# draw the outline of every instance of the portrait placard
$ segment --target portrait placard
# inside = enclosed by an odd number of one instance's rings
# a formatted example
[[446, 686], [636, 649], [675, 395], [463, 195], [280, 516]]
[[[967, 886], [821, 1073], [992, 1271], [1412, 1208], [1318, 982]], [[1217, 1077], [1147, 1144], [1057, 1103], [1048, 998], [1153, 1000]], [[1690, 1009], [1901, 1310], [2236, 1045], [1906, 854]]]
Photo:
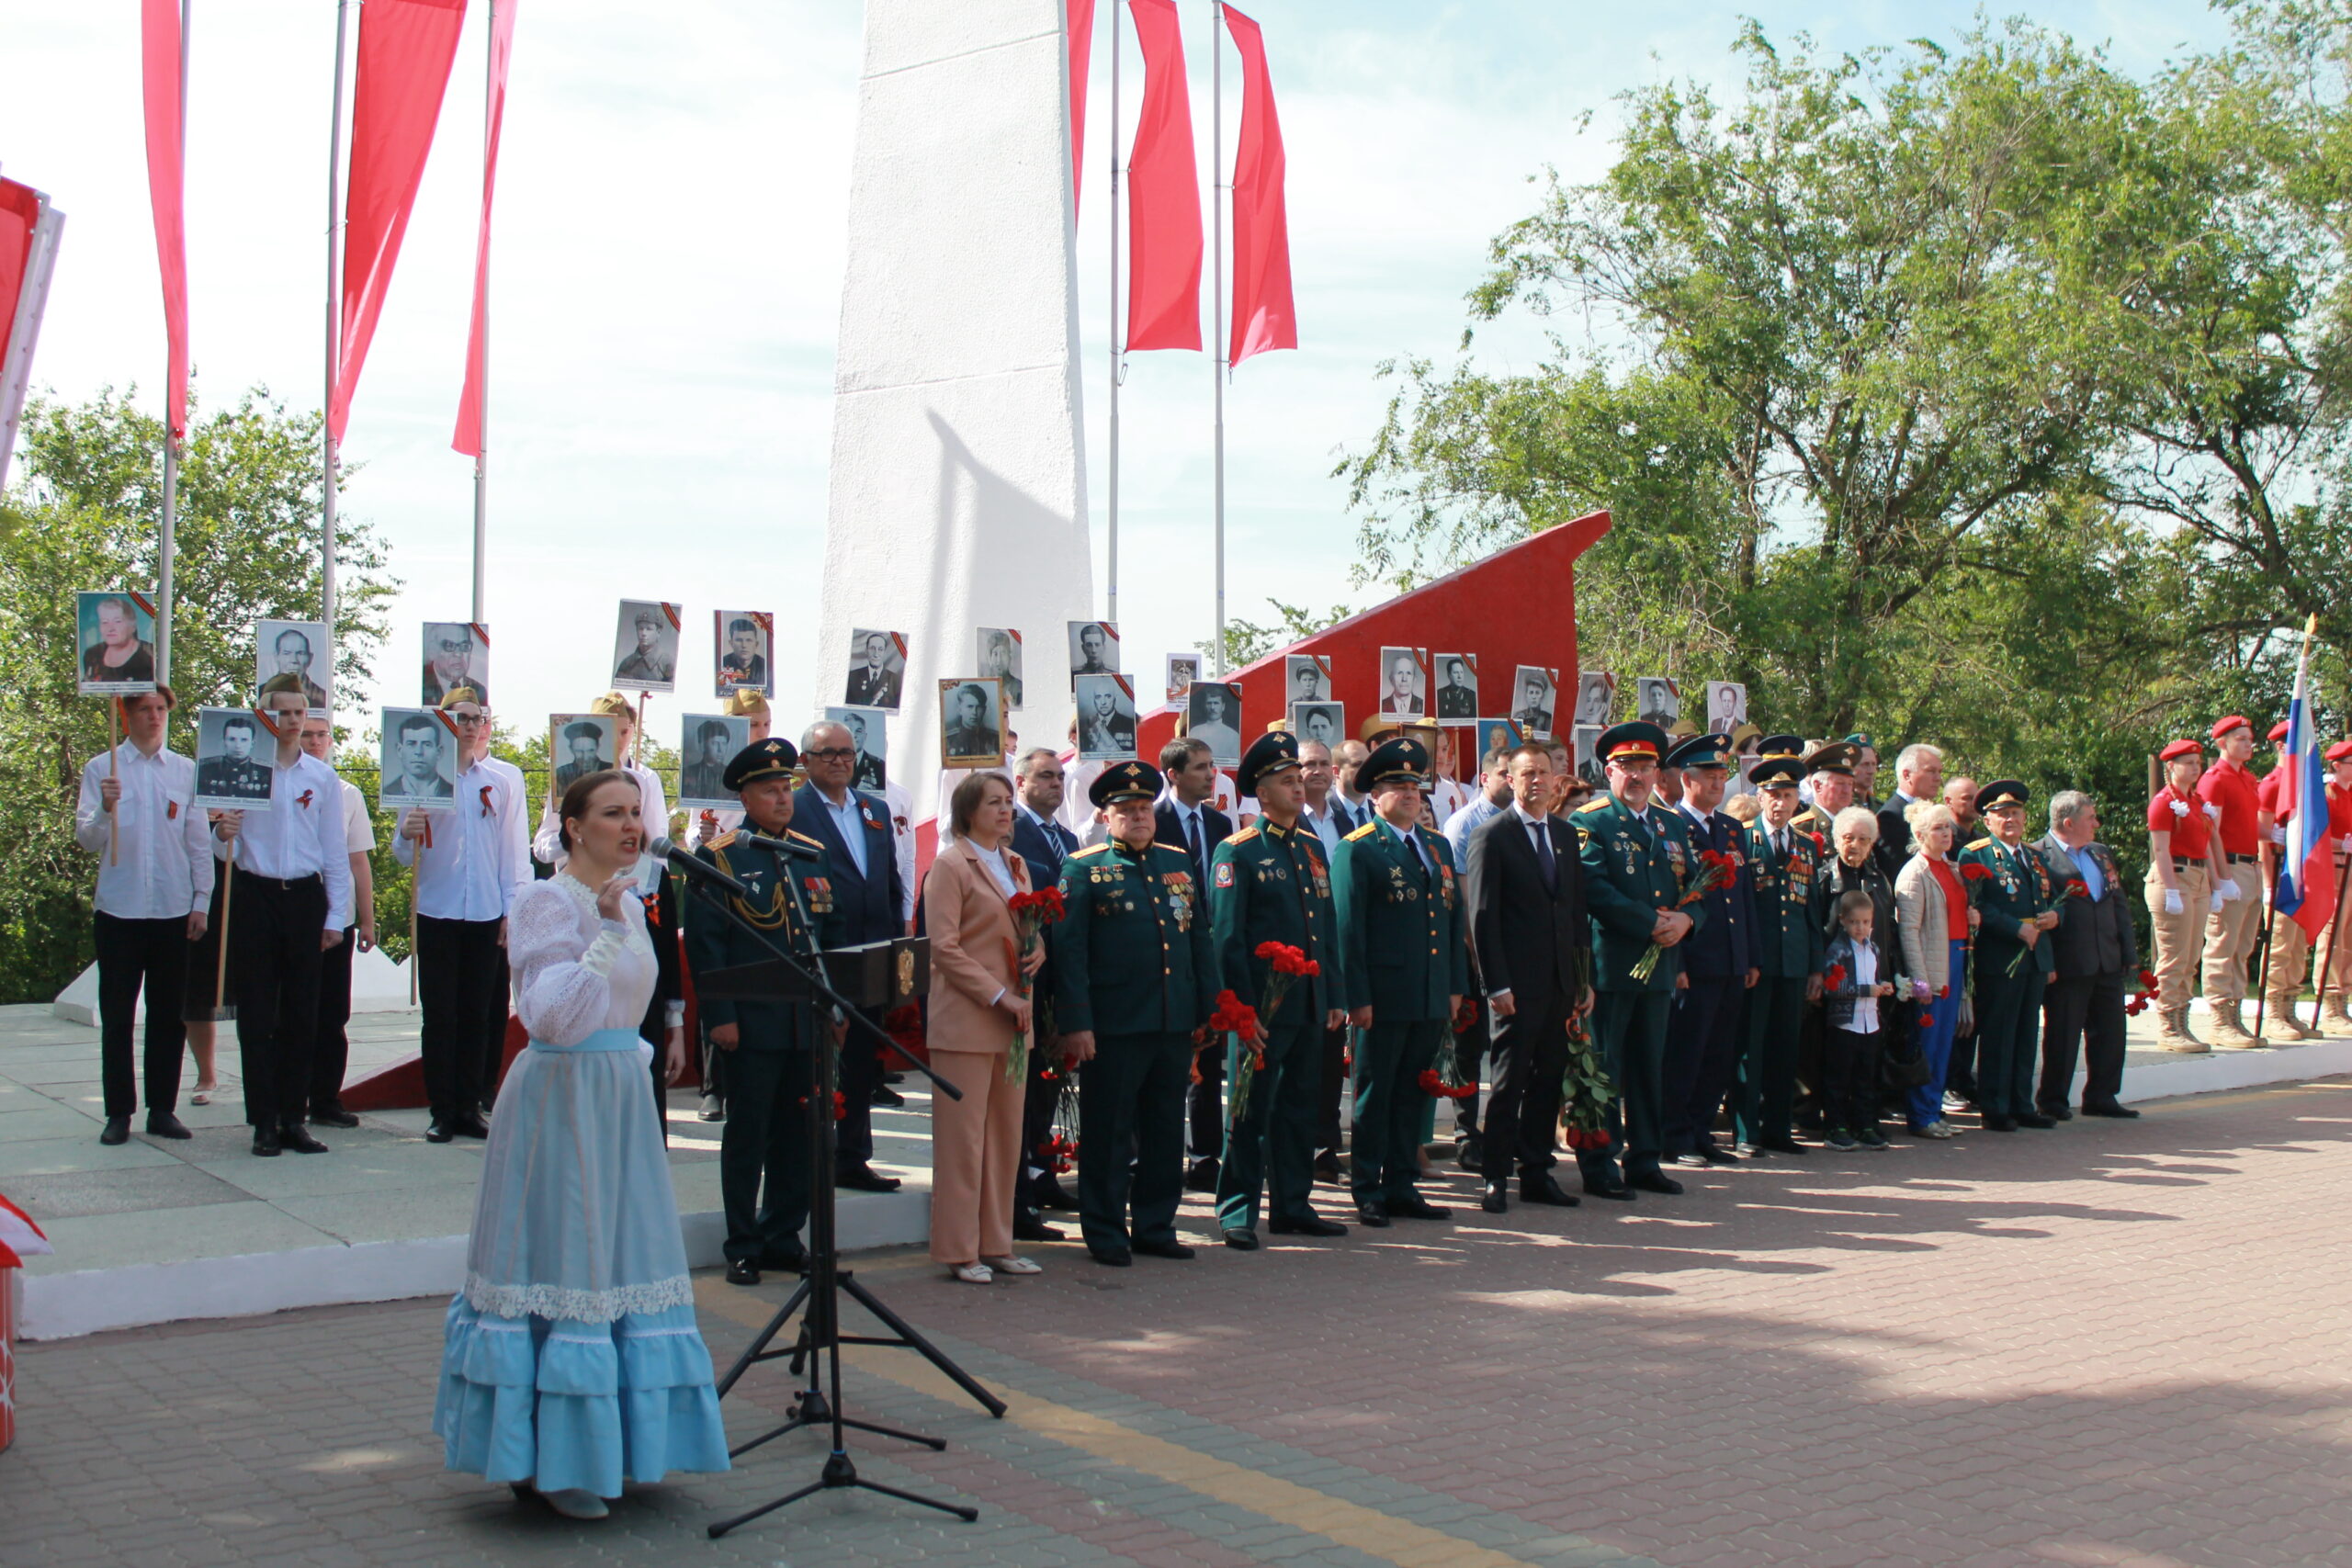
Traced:
[[1302, 743], [1310, 740], [1318, 741], [1330, 748], [1335, 756], [1347, 735], [1344, 705], [1336, 701], [1292, 703], [1288, 708], [1289, 728]]
[[718, 610], [714, 612], [715, 647], [717, 650], [713, 694], [723, 699], [738, 690], [752, 690], [774, 696], [774, 616], [771, 613], [742, 610]]
[[1199, 654], [1169, 653], [1165, 657], [1165, 699], [1170, 705], [1183, 702], [1193, 682], [1200, 678], [1204, 661]]
[[1573, 763], [1579, 777], [1605, 787], [1605, 769], [1598, 755], [1600, 739], [1606, 727], [1580, 725], [1574, 727], [1572, 734], [1572, 752]]
[[1506, 753], [1521, 743], [1525, 738], [1520, 726], [1508, 718], [1483, 718], [1476, 721], [1476, 729], [1480, 766], [1484, 766], [1484, 760], [1499, 749]]
[[454, 809], [456, 803], [454, 783], [458, 771], [458, 739], [453, 716], [439, 709], [387, 707], [381, 711], [378, 805], [382, 808]]
[[473, 692], [486, 709], [492, 705], [488, 684], [489, 638], [486, 625], [464, 622], [427, 622], [423, 624], [423, 671], [420, 689], [420, 705], [437, 708], [451, 690], [461, 686]]
[[1187, 695], [1186, 734], [1209, 745], [1212, 758], [1222, 766], [1238, 766], [1241, 756], [1241, 690], [1238, 684], [1196, 680]]
[[616, 767], [618, 757], [618, 721], [614, 716], [594, 714], [557, 714], [549, 716], [548, 750], [551, 797], [560, 801], [564, 791], [580, 777]]
[[155, 663], [156, 615], [152, 601], [143, 594], [129, 592], [90, 591], [76, 592], [78, 669], [78, 691], [85, 695], [122, 695], [154, 691], [157, 682]]
[[1413, 716], [1427, 713], [1426, 699], [1429, 686], [1426, 648], [1384, 647], [1380, 650], [1380, 694], [1377, 711], [1381, 716]]
[[1443, 720], [1473, 720], [1480, 714], [1476, 654], [1439, 652], [1434, 659], [1438, 683], [1435, 707], [1436, 716]]
[[198, 709], [194, 805], [200, 808], [266, 810], [271, 807], [272, 762], [277, 739], [266, 717], [246, 708], [206, 707]]
[[740, 809], [740, 801], [735, 793], [725, 788], [724, 777], [729, 762], [751, 742], [749, 716], [691, 714], [684, 716], [679, 754], [681, 759], [678, 806], [686, 810]]
[[1552, 738], [1558, 679], [1556, 668], [1522, 665], [1516, 667], [1513, 680], [1514, 707], [1510, 716], [1520, 725], [1528, 739], [1542, 741]]
[[301, 680], [310, 717], [327, 717], [332, 708], [333, 664], [332, 647], [325, 623], [266, 619], [255, 623], [256, 675], [254, 698], [256, 707], [262, 705], [260, 687], [282, 674], [294, 676]]
[[1579, 727], [1593, 726], [1605, 728], [1611, 723], [1618, 679], [1612, 672], [1588, 670], [1580, 672], [1577, 706], [1573, 717], [1573, 724]]
[[1002, 700], [1001, 682], [993, 678], [949, 678], [938, 682], [942, 767], [1003, 767]]
[[1019, 630], [1012, 628], [977, 627], [978, 670], [984, 678], [995, 678], [1001, 682], [1004, 701], [1010, 710], [1023, 707], [1023, 643]]
[[1637, 680], [1636, 701], [1636, 718], [1670, 729], [1680, 718], [1681, 702], [1679, 682], [1666, 677], [1644, 677]]
[[888, 787], [888, 748], [887, 716], [881, 708], [833, 706], [823, 709], [823, 718], [843, 725], [850, 732], [856, 755], [851, 783], [853, 788], [881, 793]]
[[1285, 687], [1288, 705], [1329, 702], [1333, 699], [1334, 690], [1329, 656], [1294, 654], [1285, 657]]
[[667, 693], [674, 690], [683, 607], [667, 602], [622, 600], [619, 608], [611, 684], [615, 689]]
[[1068, 649], [1073, 692], [1079, 676], [1119, 672], [1123, 668], [1119, 633], [1114, 623], [1101, 621], [1073, 621], [1067, 623]]
[[876, 708], [894, 713], [900, 710], [903, 677], [907, 660], [907, 639], [904, 634], [879, 629], [853, 628], [843, 700], [844, 705]]
[[1744, 683], [1723, 682], [1705, 682], [1705, 698], [1708, 732], [1728, 733], [1747, 719], [1747, 692]]
[[1116, 761], [1135, 758], [1136, 742], [1136, 709], [1130, 682], [1115, 673], [1076, 676], [1076, 707], [1079, 717], [1078, 757], [1082, 761]]

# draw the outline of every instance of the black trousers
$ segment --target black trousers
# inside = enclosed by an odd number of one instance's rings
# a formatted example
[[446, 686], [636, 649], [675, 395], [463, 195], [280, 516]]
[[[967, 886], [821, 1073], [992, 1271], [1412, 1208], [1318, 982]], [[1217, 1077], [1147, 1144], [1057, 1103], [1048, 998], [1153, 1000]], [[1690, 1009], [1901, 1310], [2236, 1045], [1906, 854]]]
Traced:
[[1343, 1140], [1340, 1112], [1342, 1100], [1348, 1091], [1349, 1078], [1348, 1063], [1351, 1029], [1343, 1025], [1340, 1029], [1324, 1031], [1321, 1055], [1322, 1077], [1317, 1146], [1318, 1155], [1339, 1155]]
[[1493, 1043], [1495, 1076], [1486, 1108], [1481, 1174], [1489, 1181], [1506, 1180], [1515, 1169], [1523, 1179], [1548, 1171], [1554, 1163], [1553, 1142], [1562, 1106], [1562, 1083], [1567, 1051], [1566, 1026], [1571, 1002], [1563, 995], [1540, 1007], [1522, 1001], [1510, 1018], [1497, 1018]]
[[1805, 976], [1781, 977], [1767, 975], [1749, 992], [1747, 1004], [1747, 1021], [1735, 1098], [1735, 1130], [1737, 1140], [1747, 1145], [1790, 1138], [1799, 1034], [1807, 1011]]
[[1189, 1134], [1188, 1156], [1193, 1161], [1222, 1158], [1225, 1151], [1226, 1132], [1222, 1093], [1225, 1082], [1225, 1062], [1222, 1045], [1213, 1045], [1196, 1055], [1193, 1065], [1200, 1081], [1189, 1084], [1188, 1098]]
[[2111, 1107], [2118, 1103], [2125, 1054], [2125, 976], [2118, 974], [2063, 977], [2050, 984], [2045, 993], [2043, 1011], [2044, 1032], [2037, 1108], [2046, 1114], [2067, 1106], [2079, 1048], [2086, 1057], [2087, 1071], [2082, 1102], [2086, 1106]]
[[[420, 1043], [429, 1108], [435, 1120], [445, 1121], [473, 1113], [490, 1091], [488, 1077], [503, 1042], [505, 972], [497, 920], [474, 921], [419, 916], [416, 922], [416, 954], [422, 1017]], [[489, 1022], [494, 1010], [501, 1027], [494, 1031]]]
[[[1441, 1058], [1450, 1053], [1455, 1083], [1475, 1088], [1481, 1083], [1485, 1055], [1489, 1048], [1491, 1027], [1487, 1004], [1478, 1003], [1471, 1024], [1457, 1033], [1449, 1023], [1438, 1049]], [[1475, 1093], [1451, 1102], [1456, 1138], [1465, 1140], [1479, 1135], [1479, 1096]]]
[[1886, 1017], [1894, 1010], [1891, 1003], [1881, 1001], [1882, 1029], [1867, 1033], [1841, 1028], [1825, 1028], [1821, 1088], [1822, 1114], [1827, 1126], [1853, 1133], [1879, 1122], [1878, 1095]]
[[1714, 1146], [1713, 1128], [1725, 1099], [1733, 1088], [1740, 1052], [1748, 991], [1744, 976], [1690, 976], [1688, 989], [1679, 993], [1670, 1017], [1663, 1071], [1666, 1114], [1664, 1132], [1665, 1150], [1670, 1156]]
[[175, 1111], [186, 1043], [183, 1005], [190, 952], [187, 915], [151, 919], [120, 919], [100, 911], [95, 915], [95, 943], [98, 979], [104, 1110], [107, 1119], [131, 1116], [138, 1104], [132, 1050], [133, 1017], [143, 988], [146, 999], [143, 1065], [148, 1107], [152, 1113]]
[[1125, 1253], [1133, 1240], [1157, 1244], [1177, 1240], [1174, 1222], [1183, 1195], [1184, 1099], [1193, 1051], [1186, 1034], [1099, 1035], [1095, 1056], [1079, 1066], [1080, 1120], [1078, 1191], [1081, 1232], [1087, 1246], [1097, 1252]]
[[[852, 1021], [838, 1051], [839, 1092], [842, 1095], [842, 1114], [836, 1123], [836, 1172], [848, 1173], [869, 1166], [873, 1155], [872, 1095], [881, 1082], [880, 1049], [870, 1033]], [[870, 1013], [863, 1015], [878, 1025], [880, 1017]]]
[[313, 1111], [339, 1109], [341, 1089], [347, 1067], [349, 1048], [347, 1028], [352, 1010], [352, 981], [356, 926], [344, 927], [342, 942], [322, 954], [314, 1047], [307, 1105]]
[[721, 1138], [720, 1175], [726, 1231], [724, 1252], [728, 1259], [761, 1263], [763, 1257], [797, 1244], [810, 1202], [806, 1100], [810, 1089], [811, 1058], [806, 1050], [740, 1048], [729, 1054], [729, 1111]]
[[311, 1086], [327, 900], [322, 879], [316, 875], [287, 882], [235, 869], [232, 923], [226, 938], [248, 1124], [257, 1127], [295, 1123], [303, 1116]]
[[1042, 1050], [1032, 1050], [1024, 1095], [1020, 1176], [1015, 1185], [1015, 1212], [1035, 1217], [1041, 1211], [1045, 1192], [1057, 1183], [1051, 1163], [1041, 1160], [1037, 1150], [1053, 1137], [1054, 1116], [1059, 1101], [1066, 1070], [1057, 1056], [1050, 1057]]

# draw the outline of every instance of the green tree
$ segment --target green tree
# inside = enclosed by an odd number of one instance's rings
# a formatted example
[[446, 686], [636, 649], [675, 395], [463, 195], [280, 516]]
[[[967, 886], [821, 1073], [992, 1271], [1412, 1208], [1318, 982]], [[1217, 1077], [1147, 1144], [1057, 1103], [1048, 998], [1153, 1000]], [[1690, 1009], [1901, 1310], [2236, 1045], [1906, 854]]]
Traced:
[[[1275, 625], [1263, 625], [1238, 618], [1227, 618], [1225, 628], [1225, 668], [1236, 671], [1283, 647], [1286, 647], [1338, 623], [1352, 613], [1344, 605], [1335, 606], [1321, 615], [1306, 608], [1271, 599], [1267, 601], [1278, 618]], [[1213, 639], [1204, 639], [1193, 645], [1201, 653], [1214, 657], [1217, 649]]]

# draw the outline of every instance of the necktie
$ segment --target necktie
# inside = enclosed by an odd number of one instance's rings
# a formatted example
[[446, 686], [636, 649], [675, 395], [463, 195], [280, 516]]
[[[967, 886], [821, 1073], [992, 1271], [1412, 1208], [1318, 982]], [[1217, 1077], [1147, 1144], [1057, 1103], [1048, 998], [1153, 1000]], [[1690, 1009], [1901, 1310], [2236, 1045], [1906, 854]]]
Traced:
[[1190, 854], [1194, 863], [1196, 876], [1205, 874], [1205, 852], [1198, 812], [1191, 812], [1186, 815], [1187, 834]]
[[1556, 890], [1557, 884], [1555, 858], [1549, 835], [1548, 825], [1539, 822], [1532, 829], [1537, 853], [1547, 888]]
[[1428, 857], [1417, 836], [1408, 833], [1405, 837], [1405, 841], [1412, 852], [1420, 871], [1425, 884], [1430, 874], [1430, 866]]

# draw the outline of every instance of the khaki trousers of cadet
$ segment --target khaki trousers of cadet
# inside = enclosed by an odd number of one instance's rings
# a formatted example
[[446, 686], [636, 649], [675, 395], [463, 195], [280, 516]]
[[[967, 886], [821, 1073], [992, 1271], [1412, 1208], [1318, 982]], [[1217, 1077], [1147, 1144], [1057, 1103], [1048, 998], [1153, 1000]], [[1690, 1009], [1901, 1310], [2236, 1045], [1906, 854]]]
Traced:
[[2242, 1002], [2248, 987], [2246, 962], [2259, 938], [2264, 907], [2261, 896], [2262, 883], [2258, 863], [2250, 860], [2228, 865], [2218, 852], [2211, 862], [2215, 877], [2227, 876], [2235, 882], [2240, 896], [2209, 917], [2206, 928], [2202, 970], [2203, 990], [2209, 1005]]
[[2175, 873], [2182, 900], [2182, 913], [2174, 915], [2165, 913], [2164, 886], [2152, 868], [2144, 882], [2144, 896], [2151, 913], [2154, 951], [2154, 970], [2157, 977], [2157, 1005], [2163, 1011], [2188, 1008], [2194, 995], [2209, 900], [2206, 863], [2198, 861], [2175, 862]]
[[2326, 974], [2323, 976], [2317, 989], [2323, 1000], [2330, 997], [2341, 998], [2352, 994], [2352, 932], [2340, 932], [2338, 929], [2344, 911], [2339, 902], [2337, 919], [2323, 931], [2314, 945], [2317, 952], [2325, 961]]
[[2290, 917], [2279, 916], [2271, 919], [2271, 947], [2266, 977], [2267, 992], [2272, 998], [2298, 996], [2311, 967], [2311, 944], [2301, 926]]

